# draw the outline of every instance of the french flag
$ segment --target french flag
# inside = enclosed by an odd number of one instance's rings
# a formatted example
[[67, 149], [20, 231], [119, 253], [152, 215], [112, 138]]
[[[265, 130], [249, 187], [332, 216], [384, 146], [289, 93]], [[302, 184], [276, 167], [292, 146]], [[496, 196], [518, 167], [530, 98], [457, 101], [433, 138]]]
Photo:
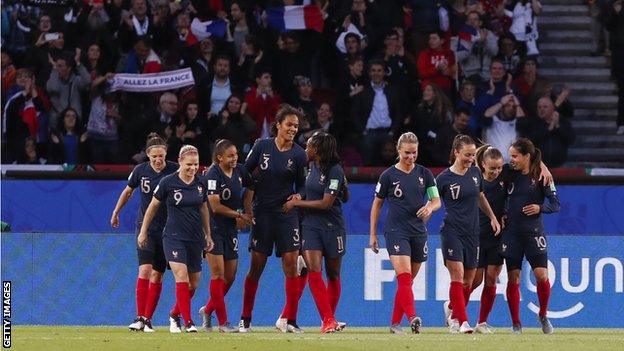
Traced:
[[460, 29], [458, 33], [458, 40], [457, 51], [471, 51], [474, 43], [478, 40], [479, 36], [478, 32], [474, 27], [464, 24]]
[[206, 38], [215, 36], [221, 38], [225, 37], [226, 33], [226, 21], [219, 19], [208, 21], [201, 21], [196, 17], [191, 23], [191, 30], [192, 34], [196, 37], [199, 42]]
[[268, 25], [279, 30], [281, 32], [292, 30], [298, 30], [311, 29], [319, 32], [323, 32], [324, 22], [320, 8], [316, 5], [300, 5], [298, 6], [289, 6], [269, 8], [266, 10]]

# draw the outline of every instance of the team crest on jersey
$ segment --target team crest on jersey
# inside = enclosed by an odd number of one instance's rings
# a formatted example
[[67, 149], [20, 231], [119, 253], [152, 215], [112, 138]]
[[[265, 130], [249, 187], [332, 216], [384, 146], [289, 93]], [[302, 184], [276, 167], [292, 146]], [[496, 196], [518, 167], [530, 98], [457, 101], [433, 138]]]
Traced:
[[239, 184], [240, 182], [242, 185], [242, 177], [238, 177]]
[[258, 242], [257, 239], [254, 238], [252, 241], [253, 246], [256, 247]]
[[504, 182], [502, 181], [500, 181], [499, 184], [501, 187], [502, 188], [504, 188]]
[[502, 244], [502, 252], [506, 252], [507, 248], [507, 245], [506, 244]]
[[507, 192], [510, 196], [513, 193], [514, 189], [514, 184], [515, 183], [511, 182], [507, 190]]
[[324, 184], [325, 180], [325, 175], [321, 174], [319, 178], [319, 184]]
[[199, 194], [202, 195], [203, 193], [203, 187], [200, 185], [198, 185], [197, 189]]
[[399, 252], [400, 248], [401, 247], [397, 244], [395, 244], [394, 247], [395, 252]]
[[288, 159], [286, 168], [289, 170], [292, 170], [293, 164], [293, 163], [292, 159]]
[[476, 177], [472, 177], [472, 178], [475, 183], [475, 185], [479, 186], [478, 185], [478, 178]]
[[424, 185], [424, 181], [423, 177], [418, 177], [419, 183], [422, 188]]
[[453, 254], [454, 249], [453, 251], [453, 249], [448, 249], [447, 251], [450, 256], [454, 255]]
[[174, 258], [177, 258], [178, 256], [178, 252], [176, 251], [172, 251], [172, 254]]
[[535, 179], [531, 179], [531, 187], [535, 187], [536, 183]]

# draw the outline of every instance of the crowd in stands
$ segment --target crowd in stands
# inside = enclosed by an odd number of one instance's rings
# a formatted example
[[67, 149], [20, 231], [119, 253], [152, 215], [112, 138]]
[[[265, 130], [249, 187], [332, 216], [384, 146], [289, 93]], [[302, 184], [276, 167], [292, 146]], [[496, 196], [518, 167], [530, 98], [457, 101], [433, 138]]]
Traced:
[[[314, 131], [322, 129], [337, 136], [345, 166], [384, 166], [396, 161], [395, 138], [404, 131], [413, 131], [419, 138], [419, 163], [429, 166], [447, 166], [452, 139], [459, 133], [472, 135], [505, 151], [518, 136], [530, 137], [542, 150], [547, 166], [561, 167], [576, 136], [570, 122], [574, 114], [567, 87], [554, 84], [539, 74], [538, 19], [542, 8], [539, 0], [384, 0], [304, 1], [319, 8], [325, 24], [321, 29], [280, 31], [269, 24], [266, 9], [288, 5], [303, 5], [303, 1], [185, 0], [47, 0], [2, 1], [2, 163], [49, 163], [137, 163], [146, 159], [142, 147], [149, 132], [157, 132], [168, 140], [171, 160], [183, 143], [198, 146], [203, 164], [210, 163], [210, 150], [216, 140], [226, 138], [236, 143], [242, 159], [256, 139], [267, 137], [278, 106], [285, 102], [304, 111], [306, 118], [300, 122], [297, 142], [303, 144]], [[118, 73], [157, 73], [189, 67], [192, 71], [195, 85], [158, 93], [109, 91], [110, 80]], [[611, 37], [612, 60], [621, 66], [624, 45], [622, 11], [615, 6], [606, 28], [614, 32]], [[194, 20], [225, 22], [224, 34], [198, 37], [193, 30]]]

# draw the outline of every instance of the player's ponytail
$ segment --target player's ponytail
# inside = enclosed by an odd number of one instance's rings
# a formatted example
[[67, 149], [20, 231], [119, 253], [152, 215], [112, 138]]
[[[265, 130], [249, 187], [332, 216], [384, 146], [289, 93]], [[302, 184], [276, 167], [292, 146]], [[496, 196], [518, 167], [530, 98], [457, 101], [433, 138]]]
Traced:
[[538, 180], [540, 176], [541, 172], [541, 152], [529, 139], [523, 138], [518, 139], [510, 146], [517, 150], [520, 154], [525, 155], [530, 154], [529, 171], [529, 176], [533, 179]]
[[157, 147], [161, 147], [167, 149], [167, 145], [165, 140], [157, 133], [153, 132], [148, 135], [146, 143], [146, 148], [145, 146], [146, 154], [152, 148]]
[[483, 165], [484, 161], [488, 158], [497, 160], [498, 159], [502, 159], [503, 157], [502, 153], [496, 148], [488, 144], [484, 144], [477, 149], [476, 154], [476, 163], [481, 172], [486, 172]]
[[454, 164], [456, 158], [455, 156], [455, 152], [461, 150], [462, 147], [468, 145], [476, 145], [474, 139], [467, 135], [461, 134], [459, 134], [454, 138], [452, 148], [450, 154], [449, 161], [451, 165]]
[[214, 164], [218, 165], [219, 163], [218, 156], [222, 156], [225, 152], [228, 149], [233, 146], [235, 146], [232, 141], [231, 141], [227, 139], [220, 139], [216, 141], [213, 154], [212, 160]]

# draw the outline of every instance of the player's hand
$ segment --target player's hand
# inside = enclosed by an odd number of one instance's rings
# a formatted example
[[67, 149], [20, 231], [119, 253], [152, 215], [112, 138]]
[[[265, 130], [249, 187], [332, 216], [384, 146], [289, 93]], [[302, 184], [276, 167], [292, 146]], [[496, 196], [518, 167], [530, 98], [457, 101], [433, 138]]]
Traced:
[[506, 226], [507, 216], [505, 215], [503, 215], [501, 219], [501, 230], [505, 228]]
[[371, 234], [370, 237], [369, 246], [373, 252], [377, 254], [379, 251], [378, 243], [376, 234]]
[[540, 206], [536, 204], [529, 204], [531, 205], [527, 205], [522, 208], [523, 213], [528, 216], [536, 215], [540, 213]]
[[240, 218], [239, 218], [244, 225], [244, 226], [248, 226], [256, 224], [255, 223], [255, 219], [254, 219], [252, 214], [246, 213], [242, 213]]
[[541, 180], [542, 181], [544, 186], [548, 186], [549, 185], [553, 182], [553, 178], [552, 174], [547, 167], [543, 166], [542, 166], [539, 180]]
[[117, 214], [115, 213], [113, 213], [110, 220], [110, 223], [113, 228], [118, 228], [119, 226], [119, 219]]
[[143, 248], [146, 246], [148, 239], [147, 234], [142, 231], [141, 232], [137, 238], [137, 241], [139, 248]]
[[214, 247], [214, 243], [211, 237], [212, 236], [206, 235], [208, 236], [205, 236], [206, 243], [206, 247], [205, 248], [206, 252], [211, 252]]
[[417, 212], [417, 217], [422, 219], [424, 220], [429, 217], [430, 217], [432, 213], [430, 209], [426, 206], [422, 206]]
[[283, 206], [283, 212], [285, 213], [289, 213], [295, 206], [295, 201], [297, 200], [291, 197], [293, 196], [289, 197], [290, 200], [286, 202]]
[[495, 218], [491, 220], [491, 225], [494, 232], [494, 235], [497, 236], [499, 235], [501, 231], [501, 227], [497, 219]]
[[294, 199], [299, 200], [303, 199], [302, 198], [300, 194], [299, 193], [295, 193], [295, 194], [290, 195], [287, 200], [288, 201], [290, 201]]

